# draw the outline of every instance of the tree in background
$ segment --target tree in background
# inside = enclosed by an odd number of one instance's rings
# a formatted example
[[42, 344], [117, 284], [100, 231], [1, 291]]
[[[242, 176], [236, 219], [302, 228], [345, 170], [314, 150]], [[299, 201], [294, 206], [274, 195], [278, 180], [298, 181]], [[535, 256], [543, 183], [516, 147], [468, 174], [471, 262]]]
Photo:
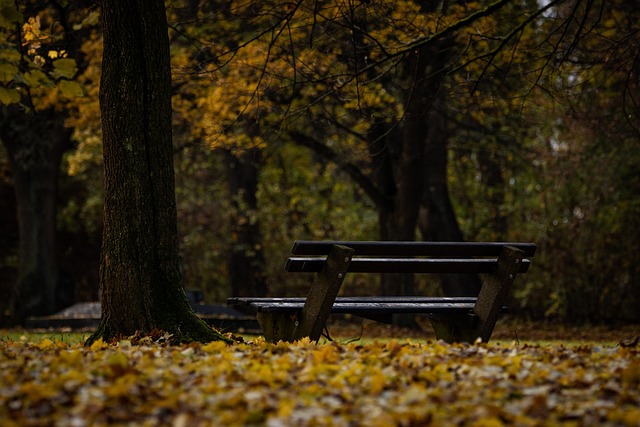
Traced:
[[[444, 177], [424, 182], [422, 177], [426, 159], [436, 164], [446, 157], [446, 150], [432, 150], [429, 157], [423, 154], [426, 138], [437, 134], [428, 123], [450, 53], [451, 38], [442, 37], [440, 41], [398, 54], [407, 40], [439, 29], [434, 25], [421, 28], [427, 21], [426, 15], [434, 18], [447, 11], [423, 10], [405, 1], [396, 7], [392, 2], [369, 8], [363, 4], [349, 6], [338, 2], [322, 2], [315, 5], [299, 2], [295, 4], [236, 4], [216, 10], [225, 17], [227, 36], [215, 40], [229, 40], [227, 45], [213, 45], [202, 42], [198, 65], [200, 80], [191, 79], [190, 85], [195, 88], [192, 98], [202, 110], [202, 119], [194, 122], [205, 134], [204, 140], [213, 140], [218, 145], [253, 150], [258, 146], [273, 150], [289, 141], [312, 148], [319, 158], [337, 163], [358, 183], [379, 209], [380, 238], [387, 240], [413, 240], [425, 183], [430, 188], [438, 187], [438, 198], [431, 197], [431, 221], [438, 222], [438, 240], [459, 240], [461, 232], [442, 234], [452, 228], [442, 226], [456, 223], [441, 186], [446, 184]], [[383, 288], [384, 293], [411, 293], [411, 277], [403, 282], [391, 277]], [[382, 72], [366, 64], [384, 59], [387, 49], [398, 57]], [[206, 22], [203, 18], [192, 32], [180, 26], [179, 32], [200, 40], [197, 35], [206, 34]], [[217, 82], [207, 98], [197, 97], [208, 77]], [[444, 173], [446, 167], [426, 168]], [[230, 98], [224, 92], [237, 94]], [[236, 89], [222, 91], [222, 87]]]
[[[548, 23], [547, 32], [561, 54], [552, 62], [548, 80], [541, 82], [554, 97], [553, 102], [547, 97], [548, 106], [561, 115], [546, 128], [546, 139], [536, 146], [538, 168], [542, 171], [536, 184], [549, 190], [539, 203], [545, 211], [532, 207], [531, 211], [543, 218], [546, 226], [540, 240], [550, 255], [541, 260], [545, 268], [542, 280], [531, 283], [526, 291], [548, 296], [545, 314], [589, 322], [637, 319], [640, 308], [640, 270], [638, 260], [639, 241], [640, 183], [637, 172], [640, 168], [640, 115], [638, 46], [640, 42], [638, 27], [640, 15], [635, 3], [622, 0], [568, 3], [559, 8], [554, 20]], [[574, 38], [562, 37], [563, 24], [573, 30]], [[531, 298], [522, 300], [534, 306], [537, 298], [530, 293]]]
[[[244, 108], [253, 84], [250, 78], [243, 80], [233, 78], [243, 74], [252, 74], [251, 69], [243, 69], [243, 60], [234, 63], [233, 69], [227, 69], [215, 78], [202, 78], [203, 71], [218, 67], [216, 55], [234, 54], [241, 38], [255, 30], [250, 22], [240, 22], [233, 16], [229, 2], [209, 2], [205, 3], [172, 1], [168, 6], [168, 13], [171, 20], [173, 53], [177, 66], [174, 74], [177, 90], [174, 123], [187, 129], [190, 140], [196, 139], [201, 149], [209, 150], [223, 162], [229, 206], [224, 215], [229, 228], [224, 242], [216, 242], [212, 244], [226, 255], [226, 264], [228, 291], [231, 295], [264, 296], [267, 292], [266, 268], [257, 197], [260, 170], [263, 164], [261, 121], [253, 115], [266, 114], [266, 107], [259, 108], [256, 113], [253, 108]], [[235, 112], [244, 109], [244, 117], [236, 117]], [[202, 19], [215, 13], [215, 19]]]
[[[494, 51], [490, 42], [475, 34], [484, 59], [470, 69], [471, 73], [455, 80], [459, 91], [455, 124], [461, 131], [454, 141], [454, 165], [450, 175], [463, 228], [468, 235], [491, 240], [504, 235], [505, 228], [514, 240], [530, 239], [540, 244], [539, 256], [527, 282], [515, 290], [517, 299], [524, 311], [535, 317], [555, 317], [577, 322], [601, 322], [605, 320], [637, 318], [639, 303], [637, 285], [639, 275], [633, 255], [638, 240], [635, 226], [638, 210], [637, 179], [628, 172], [638, 168], [637, 144], [638, 136], [637, 78], [637, 27], [636, 10], [627, 2], [552, 2], [550, 8], [513, 34], [511, 47], [499, 53]], [[496, 20], [490, 26], [495, 27], [505, 24]]]
[[[11, 167], [16, 200], [19, 235], [18, 273], [8, 312], [13, 322], [22, 322], [27, 316], [50, 314], [72, 303], [74, 299], [74, 288], [60, 270], [57, 240], [57, 224], [58, 178], [63, 153], [72, 147], [70, 130], [65, 125], [67, 104], [70, 100], [83, 95], [83, 89], [74, 79], [77, 71], [75, 34], [82, 29], [82, 20], [74, 7], [45, 2], [24, 2], [20, 3], [2, 2], [0, 13], [0, 106], [0, 138], [6, 150]], [[77, 24], [76, 30], [71, 29], [72, 24]]]
[[[207, 61], [201, 70], [225, 81], [249, 82], [244, 109], [242, 104], [233, 109], [222, 103], [222, 110], [229, 116], [227, 127], [232, 138], [248, 116], [260, 122], [260, 137], [278, 127], [278, 137], [310, 148], [326, 160], [336, 162], [372, 200], [379, 212], [379, 237], [384, 240], [414, 240], [419, 225], [424, 238], [435, 240], [462, 240], [463, 236], [456, 219], [447, 188], [447, 146], [449, 135], [445, 120], [449, 101], [446, 83], [468, 41], [457, 39], [461, 30], [472, 27], [509, 3], [499, 1], [484, 9], [476, 5], [430, 3], [428, 7], [408, 2], [387, 2], [347, 4], [329, 1], [312, 4], [300, 2], [282, 8], [274, 4], [234, 5], [228, 12], [231, 17], [244, 16], [256, 37], [250, 43], [236, 43], [243, 49], [234, 50], [232, 62], [218, 66]], [[443, 286], [448, 294], [478, 293], [478, 278], [459, 277], [456, 281], [443, 277]], [[403, 275], [399, 277], [386, 276], [381, 288], [384, 294], [411, 294], [413, 286], [411, 276]], [[234, 105], [244, 101], [236, 98], [232, 101]], [[219, 68], [221, 77], [214, 75]]]
[[[524, 199], [537, 204], [534, 188], [544, 188], [547, 195], [555, 190], [552, 181], [528, 185], [524, 175], [536, 173], [536, 145], [547, 131], [557, 132], [558, 92], [553, 86], [592, 66], [588, 62], [576, 63], [574, 55], [586, 40], [585, 35], [612, 37], [597, 31], [599, 11], [605, 11], [603, 2], [567, 2], [559, 0], [545, 3], [497, 1], [485, 6], [474, 2], [446, 2], [427, 9], [411, 2], [342, 3], [337, 2], [253, 3], [232, 3], [225, 11], [225, 17], [251, 23], [244, 39], [237, 37], [237, 30], [231, 31], [236, 42], [234, 50], [221, 47], [213, 59], [200, 63], [203, 77], [224, 80], [226, 87], [234, 87], [234, 73], [243, 86], [244, 100], [235, 98], [221, 108], [229, 116], [224, 124], [213, 124], [230, 138], [245, 138], [252, 133], [241, 131], [244, 121], [260, 124], [259, 138], [271, 145], [264, 135], [273, 132], [279, 139], [312, 148], [319, 158], [336, 163], [369, 196], [381, 215], [381, 238], [406, 238], [415, 234], [416, 200], [420, 200], [418, 226], [425, 237], [439, 239], [456, 235], [456, 219], [460, 219], [467, 237], [491, 239], [530, 239], [537, 234], [527, 227], [535, 208], [521, 206]], [[447, 200], [447, 186], [454, 168], [462, 169], [462, 165], [446, 163], [454, 151], [470, 170], [465, 179], [466, 189], [480, 190], [472, 194], [457, 187], [453, 205], [464, 213], [455, 217]], [[574, 68], [567, 73], [554, 73], [556, 67], [574, 63]], [[631, 105], [633, 91], [626, 91], [626, 107]], [[633, 27], [621, 40], [633, 34]], [[415, 167], [423, 158], [422, 169]], [[421, 184], [420, 175], [428, 176]]]
[[87, 340], [88, 344], [100, 338], [107, 340], [121, 335], [150, 334], [158, 330], [170, 333], [176, 341], [209, 341], [224, 338], [195, 315], [184, 292], [178, 250], [174, 180], [171, 111], [171, 79], [169, 46], [164, 1], [102, 1], [103, 61], [100, 94], [105, 175], [104, 229], [100, 273], [100, 283], [102, 294], [102, 320], [96, 332]]

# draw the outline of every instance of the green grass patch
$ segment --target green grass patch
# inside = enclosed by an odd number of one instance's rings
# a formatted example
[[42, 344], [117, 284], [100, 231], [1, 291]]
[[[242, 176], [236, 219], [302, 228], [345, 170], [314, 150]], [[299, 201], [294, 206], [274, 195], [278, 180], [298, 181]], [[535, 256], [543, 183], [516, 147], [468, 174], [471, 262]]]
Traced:
[[21, 342], [37, 344], [47, 339], [56, 342], [60, 342], [70, 344], [74, 344], [83, 343], [90, 334], [91, 333], [85, 332], [48, 331], [44, 332], [37, 331], [17, 330], [0, 330], [0, 341], [6, 341]]

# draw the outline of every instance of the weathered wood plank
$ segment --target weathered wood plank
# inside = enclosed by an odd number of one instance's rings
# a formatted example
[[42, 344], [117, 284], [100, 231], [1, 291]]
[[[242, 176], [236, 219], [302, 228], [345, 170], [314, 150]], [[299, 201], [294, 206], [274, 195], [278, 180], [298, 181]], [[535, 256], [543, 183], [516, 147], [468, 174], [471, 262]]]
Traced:
[[422, 256], [459, 257], [490, 256], [497, 257], [504, 246], [512, 246], [524, 251], [526, 257], [533, 257], [536, 250], [536, 245], [532, 243], [502, 242], [421, 242], [399, 241], [318, 241], [296, 240], [291, 251], [293, 255], [326, 255], [332, 246], [337, 244], [354, 248], [356, 256]]
[[524, 255], [524, 251], [512, 246], [505, 246], [502, 251], [498, 259], [498, 265], [496, 271], [488, 276], [485, 280], [478, 296], [474, 312], [478, 318], [477, 335], [484, 342], [488, 342], [497, 321], [499, 315], [500, 309], [506, 302], [513, 283], [522, 263]]
[[[397, 302], [411, 302], [415, 303], [426, 302], [470, 302], [474, 303], [477, 299], [476, 297], [436, 297], [414, 296], [352, 296], [350, 297], [336, 297], [335, 302], [359, 302], [363, 303], [372, 302], [390, 303]], [[226, 300], [229, 305], [248, 305], [254, 303], [303, 302], [306, 300], [306, 297], [233, 297]]]
[[[472, 312], [475, 302], [424, 302], [420, 303], [414, 302], [396, 302], [392, 303], [372, 302], [335, 302], [330, 308], [331, 313], [351, 314], [366, 313], [370, 314], [419, 313], [427, 314], [431, 313]], [[290, 313], [300, 312], [304, 306], [304, 302], [299, 302], [283, 301], [278, 303], [268, 302], [257, 302], [250, 304], [255, 308], [257, 312], [267, 313], [271, 312]]]
[[317, 341], [321, 336], [327, 320], [331, 312], [332, 306], [341, 286], [350, 265], [354, 250], [348, 247], [339, 245], [334, 245], [331, 249], [322, 269], [317, 275], [304, 304], [300, 317], [300, 322], [296, 333], [293, 340], [308, 336], [312, 341]]
[[[365, 273], [382, 273], [386, 272], [399, 273], [438, 273], [442, 274], [451, 273], [492, 273], [497, 267], [497, 259], [471, 259], [467, 258], [453, 259], [425, 258], [353, 258], [350, 264], [348, 272]], [[284, 270], [291, 272], [307, 272], [312, 273], [321, 271], [326, 259], [322, 257], [288, 257]], [[531, 262], [527, 259], [520, 264], [518, 272], [526, 273]]]

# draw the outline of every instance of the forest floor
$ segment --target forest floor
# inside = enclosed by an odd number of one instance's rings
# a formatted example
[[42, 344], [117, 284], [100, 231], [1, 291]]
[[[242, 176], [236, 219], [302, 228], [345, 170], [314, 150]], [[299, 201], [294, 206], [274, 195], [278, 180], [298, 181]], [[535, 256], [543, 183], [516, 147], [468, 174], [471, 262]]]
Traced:
[[[586, 343], [598, 343], [602, 345], [616, 345], [621, 342], [631, 341], [640, 335], [640, 324], [592, 325], [570, 325], [554, 322], [529, 321], [503, 316], [498, 322], [492, 335], [492, 341], [538, 344], [555, 343], [568, 345]], [[328, 325], [329, 338], [341, 343], [360, 341], [367, 342], [377, 339], [382, 340], [396, 339], [401, 340], [408, 339], [418, 342], [435, 341], [436, 337], [427, 318], [417, 318], [417, 328], [404, 328], [352, 317], [354, 318], [331, 320]], [[0, 338], [16, 339], [23, 335], [33, 339], [55, 338], [74, 343], [81, 342], [93, 332], [93, 328], [74, 329], [70, 328], [43, 328], [39, 329], [26, 329], [0, 330]], [[248, 342], [259, 336], [257, 331], [230, 331], [244, 337]]]
[[54, 425], [77, 426], [103, 425], [232, 426], [433, 426], [571, 425], [640, 426], [640, 327], [631, 325], [616, 327], [577, 327], [501, 320], [490, 344], [447, 344], [437, 341], [427, 332], [383, 326], [375, 323], [332, 322], [330, 330], [336, 341], [314, 344], [307, 339], [294, 343], [268, 344], [260, 337], [245, 336], [245, 342], [229, 346], [221, 342], [175, 346], [168, 345], [169, 337], [126, 339], [111, 343], [97, 342], [87, 349], [81, 345], [86, 332], [63, 330], [30, 331], [22, 330], [0, 331], [0, 426]]

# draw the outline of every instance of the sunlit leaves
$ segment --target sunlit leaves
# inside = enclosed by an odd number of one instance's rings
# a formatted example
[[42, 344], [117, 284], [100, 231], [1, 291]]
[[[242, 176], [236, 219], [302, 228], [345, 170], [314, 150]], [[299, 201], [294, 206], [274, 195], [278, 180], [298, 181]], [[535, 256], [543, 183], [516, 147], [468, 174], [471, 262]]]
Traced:
[[250, 343], [229, 346], [219, 342], [203, 345], [168, 347], [151, 342], [135, 345], [125, 340], [116, 345], [96, 344], [90, 349], [46, 339], [38, 343], [3, 341], [0, 345], [0, 419], [3, 425], [48, 424], [84, 425], [132, 423], [138, 424], [199, 425], [377, 425], [553, 425], [562, 423], [637, 426], [640, 401], [638, 385], [639, 354], [636, 348], [537, 346], [463, 346], [438, 343], [416, 344], [392, 340], [387, 342], [315, 345], [307, 339], [291, 344], [269, 344], [260, 339]]
[[83, 96], [84, 88], [75, 80], [77, 69], [75, 59], [68, 57], [68, 52], [60, 48], [60, 41], [65, 38], [64, 29], [56, 19], [53, 12], [44, 8], [32, 16], [23, 16], [17, 7], [16, 3], [3, 1], [0, 10], [0, 102], [5, 105], [21, 104], [28, 109], [46, 107], [57, 104], [62, 100]]

